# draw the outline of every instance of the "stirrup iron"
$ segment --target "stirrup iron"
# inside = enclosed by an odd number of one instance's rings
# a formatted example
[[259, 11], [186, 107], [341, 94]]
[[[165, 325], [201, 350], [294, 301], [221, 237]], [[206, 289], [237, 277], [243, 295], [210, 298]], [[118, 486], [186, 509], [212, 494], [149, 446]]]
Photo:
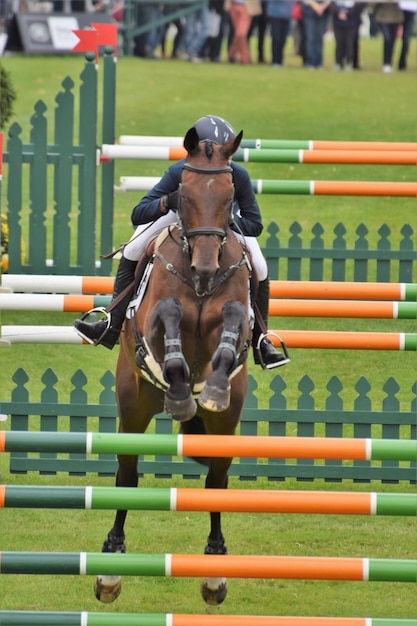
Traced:
[[[285, 343], [280, 336], [276, 333], [272, 331], [267, 331], [267, 333], [261, 333], [258, 339], [256, 346], [256, 350], [259, 361], [259, 363], [263, 369], [272, 369], [286, 364], [290, 362], [289, 354]], [[265, 363], [262, 356], [261, 347], [262, 341], [269, 338], [269, 336], [273, 336], [278, 340], [283, 353], [285, 357], [280, 361], [269, 365]]]
[[97, 340], [95, 341], [86, 336], [82, 331], [75, 327], [77, 333], [87, 342], [92, 345], [99, 345], [110, 328], [111, 326], [111, 313], [107, 311], [104, 307], [96, 307], [86, 312], [81, 316], [80, 321], [83, 322], [91, 315], [99, 313], [103, 314], [104, 318], [96, 321], [99, 322], [106, 321], [106, 326], [103, 332]]

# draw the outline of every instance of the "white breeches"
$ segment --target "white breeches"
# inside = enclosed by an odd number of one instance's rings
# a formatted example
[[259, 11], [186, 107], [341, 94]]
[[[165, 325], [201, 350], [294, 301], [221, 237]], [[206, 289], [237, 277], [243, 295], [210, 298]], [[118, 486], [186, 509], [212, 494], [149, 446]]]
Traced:
[[[157, 236], [163, 229], [177, 221], [175, 213], [171, 211], [167, 214], [162, 216], [157, 220], [149, 224], [139, 225], [136, 229], [134, 234], [125, 246], [123, 250], [123, 255], [126, 259], [134, 261], [138, 260], [145, 251], [147, 243], [153, 236]], [[240, 241], [244, 241], [250, 252], [253, 267], [260, 282], [266, 279], [268, 275], [268, 267], [256, 237], [245, 237], [233, 231], [235, 235]]]

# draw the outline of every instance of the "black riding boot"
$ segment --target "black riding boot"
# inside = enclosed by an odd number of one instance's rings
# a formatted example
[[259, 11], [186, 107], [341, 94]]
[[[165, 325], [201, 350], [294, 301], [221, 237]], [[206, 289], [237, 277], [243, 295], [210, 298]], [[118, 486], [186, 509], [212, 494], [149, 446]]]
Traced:
[[[125, 295], [110, 313], [110, 325], [109, 319], [105, 319], [92, 323], [88, 323], [83, 320], [90, 314], [88, 313], [80, 319], [74, 320], [74, 326], [79, 334], [90, 343], [101, 344], [111, 350], [118, 341], [121, 329], [125, 318], [126, 310], [132, 296], [132, 291]], [[125, 288], [133, 282], [137, 261], [131, 261], [122, 256], [120, 260], [115, 280], [112, 303], [118, 295], [123, 292]]]
[[260, 364], [265, 369], [271, 369], [285, 364], [290, 361], [284, 344], [282, 344], [284, 350], [284, 354], [276, 350], [266, 334], [268, 326], [268, 314], [270, 293], [269, 284], [269, 277], [263, 281], [259, 282], [256, 303], [255, 302], [263, 322], [264, 328], [261, 327], [261, 323], [255, 314], [255, 319], [252, 342], [254, 353], [254, 359], [256, 364]]

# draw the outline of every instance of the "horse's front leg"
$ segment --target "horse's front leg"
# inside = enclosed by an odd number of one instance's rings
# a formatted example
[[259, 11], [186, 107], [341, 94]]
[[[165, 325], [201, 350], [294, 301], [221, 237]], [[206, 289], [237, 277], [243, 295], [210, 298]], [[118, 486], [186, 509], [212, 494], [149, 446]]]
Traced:
[[180, 335], [180, 324], [183, 314], [181, 303], [176, 299], [169, 297], [158, 302], [155, 312], [164, 329], [164, 346], [165, 350], [163, 374], [165, 380], [169, 386], [165, 394], [165, 412], [173, 419], [182, 422], [192, 419], [196, 413], [197, 405], [192, 396], [191, 389], [188, 381], [189, 377], [189, 369], [183, 353]]
[[228, 301], [223, 307], [222, 313], [224, 324], [219, 344], [212, 358], [212, 372], [207, 379], [206, 383], [198, 399], [198, 403], [207, 410], [217, 412], [226, 410], [230, 404], [230, 387], [229, 377], [237, 365], [237, 348], [238, 344], [246, 317], [246, 310], [242, 303], [238, 301]]

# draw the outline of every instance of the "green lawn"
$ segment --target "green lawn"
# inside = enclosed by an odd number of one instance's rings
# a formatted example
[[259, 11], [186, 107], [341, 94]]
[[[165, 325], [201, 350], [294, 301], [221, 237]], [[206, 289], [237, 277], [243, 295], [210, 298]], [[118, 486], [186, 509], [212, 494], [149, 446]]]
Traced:
[[[239, 130], [243, 128], [246, 137], [370, 141], [417, 141], [417, 41], [412, 40], [408, 71], [386, 75], [381, 73], [382, 39], [361, 41], [361, 71], [333, 73], [334, 41], [326, 41], [325, 69], [317, 72], [303, 70], [288, 41], [285, 68], [279, 71], [267, 66], [239, 67], [224, 63], [197, 65], [176, 61], [150, 61], [123, 57], [118, 60], [116, 138], [121, 134], [182, 135], [199, 116], [212, 112], [224, 116]], [[230, 554], [317, 555], [416, 559], [416, 518], [228, 514], [224, 516], [224, 530]], [[229, 594], [221, 613], [417, 618], [413, 584], [250, 580], [229, 580]], [[205, 612], [199, 593], [199, 581], [189, 579], [125, 578], [123, 594], [114, 606], [102, 607], [93, 599], [92, 580], [81, 577], [2, 576], [0, 588], [0, 609], [199, 613]], [[369, 230], [370, 248], [375, 246], [382, 223], [390, 227], [394, 247], [398, 245], [404, 223], [417, 227], [416, 199], [282, 196], [260, 196], [259, 200], [265, 225], [276, 220], [283, 241], [288, 241], [290, 224], [298, 220], [308, 242], [312, 228], [318, 221], [325, 229], [327, 243], [334, 238], [333, 230], [340, 221], [346, 226], [348, 247], [355, 245], [357, 227], [363, 222]], [[401, 409], [408, 410], [413, 399], [415, 408], [416, 353], [294, 350], [283, 374], [290, 409], [297, 406], [299, 380], [307, 373], [315, 383], [314, 394], [318, 409], [323, 407], [327, 393], [326, 384], [334, 374], [342, 379], [347, 404], [353, 404], [356, 381], [363, 375], [370, 381], [375, 409], [380, 409], [385, 396], [382, 385], [392, 376], [399, 381]], [[99, 551], [114, 516], [111, 512], [20, 510], [1, 510], [1, 550]], [[49, 366], [59, 375], [60, 401], [66, 401], [72, 388], [70, 379], [78, 367], [86, 372], [92, 397], [99, 392], [98, 381], [106, 369], [114, 370], [118, 352], [84, 346], [15, 345], [1, 352], [0, 398], [9, 400], [15, 370], [21, 366], [29, 373], [31, 393], [40, 395], [42, 374]], [[61, 82], [68, 75], [74, 79], [76, 96], [83, 60], [79, 57], [29, 57], [14, 55], [1, 60], [11, 73], [18, 95], [14, 118], [22, 127], [22, 141], [29, 142], [29, 124], [37, 98], [45, 100], [51, 118]], [[205, 514], [130, 512], [126, 527], [129, 552], [176, 553], [202, 553], [208, 531], [208, 518]], [[252, 178], [347, 180], [416, 180], [415, 167], [391, 166], [247, 164]], [[339, 320], [271, 319], [270, 327], [315, 328], [417, 332], [416, 321]], [[416, 493], [416, 485], [299, 483], [241, 483], [233, 478], [231, 487], [397, 491]], [[57, 476], [9, 475], [7, 455], [0, 458], [0, 482], [18, 484], [113, 484], [112, 479]], [[127, 193], [115, 195], [115, 246], [131, 237], [130, 213], [141, 194]], [[73, 314], [2, 313], [1, 324], [72, 324]], [[116, 164], [116, 178], [122, 175], [161, 175], [170, 163], [153, 161], [133, 162], [121, 161]], [[260, 403], [266, 406], [272, 374], [255, 369], [251, 359], [250, 370], [258, 379]], [[145, 477], [143, 486], [184, 486], [180, 477], [166, 481]], [[3, 190], [2, 212], [8, 207]]]

